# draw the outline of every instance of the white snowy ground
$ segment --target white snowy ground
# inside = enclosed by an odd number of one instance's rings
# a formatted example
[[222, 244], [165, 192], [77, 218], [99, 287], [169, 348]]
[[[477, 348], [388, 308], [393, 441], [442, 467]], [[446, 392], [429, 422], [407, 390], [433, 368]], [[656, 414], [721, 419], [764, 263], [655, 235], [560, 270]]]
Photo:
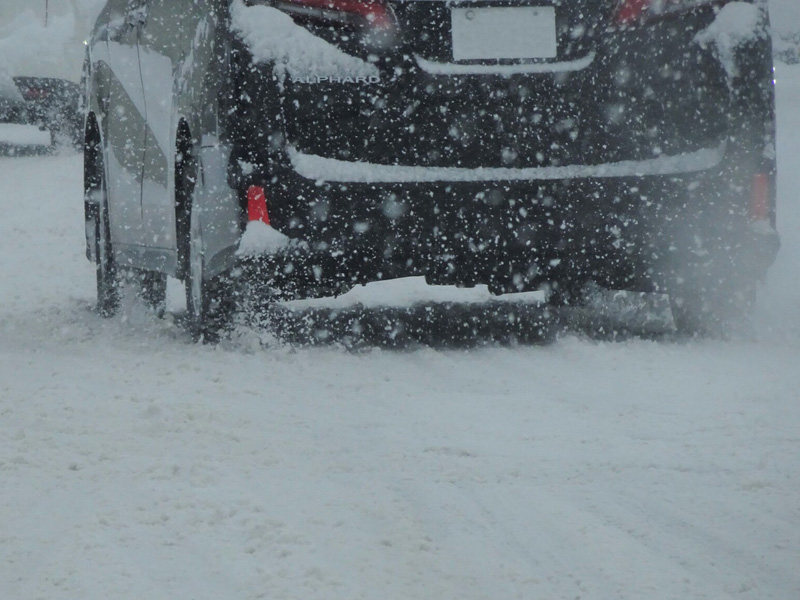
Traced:
[[109, 322], [92, 314], [93, 271], [82, 255], [81, 159], [77, 156], [0, 158], [0, 510], [0, 597], [11, 600], [400, 599], [800, 599], [800, 130], [800, 66], [778, 68], [781, 229], [785, 245], [761, 298], [759, 340], [603, 343], [570, 337], [544, 347], [463, 351], [370, 351], [263, 349], [245, 339], [215, 348], [192, 345], [176, 325], [155, 319], [134, 306]]

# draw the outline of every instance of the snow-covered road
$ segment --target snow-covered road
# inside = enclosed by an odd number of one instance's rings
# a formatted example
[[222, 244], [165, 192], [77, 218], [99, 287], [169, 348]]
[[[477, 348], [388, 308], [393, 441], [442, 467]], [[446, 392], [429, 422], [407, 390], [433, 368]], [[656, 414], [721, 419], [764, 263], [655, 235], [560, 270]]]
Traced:
[[781, 255], [761, 296], [758, 340], [730, 342], [598, 342], [571, 336], [541, 347], [408, 351], [266, 348], [246, 336], [214, 348], [189, 344], [179, 327], [132, 306], [108, 322], [92, 313], [94, 272], [83, 256], [80, 156], [0, 158], [0, 450], [0, 598], [27, 600], [384, 599], [776, 599], [800, 599], [800, 154], [800, 66], [778, 69]]

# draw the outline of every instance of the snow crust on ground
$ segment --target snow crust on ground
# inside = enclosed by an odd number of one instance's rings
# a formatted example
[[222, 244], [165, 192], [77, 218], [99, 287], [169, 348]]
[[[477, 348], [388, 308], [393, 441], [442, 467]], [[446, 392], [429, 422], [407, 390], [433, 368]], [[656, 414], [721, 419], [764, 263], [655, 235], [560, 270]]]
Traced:
[[339, 81], [347, 79], [378, 77], [379, 73], [376, 66], [344, 52], [335, 46], [312, 34], [304, 28], [296, 24], [289, 15], [275, 8], [261, 5], [246, 6], [242, 0], [234, 0], [231, 6], [232, 29], [238, 32], [252, 53], [254, 61], [258, 63], [275, 63], [276, 72], [280, 75], [287, 73], [293, 79], [305, 79], [319, 77], [332, 78]]
[[161, 321], [133, 302], [116, 318], [104, 321], [92, 312], [95, 274], [83, 255], [81, 157], [73, 155], [0, 159], [0, 486], [0, 589], [4, 598], [53, 600], [384, 599], [720, 599], [785, 600], [800, 597], [800, 277], [800, 110], [800, 67], [778, 66], [776, 73], [779, 108], [778, 143], [781, 253], [760, 296], [757, 336], [754, 340], [604, 343], [571, 336], [544, 347], [438, 351], [348, 353], [334, 347], [309, 350], [261, 346], [233, 340], [216, 347], [195, 346], [169, 316]]

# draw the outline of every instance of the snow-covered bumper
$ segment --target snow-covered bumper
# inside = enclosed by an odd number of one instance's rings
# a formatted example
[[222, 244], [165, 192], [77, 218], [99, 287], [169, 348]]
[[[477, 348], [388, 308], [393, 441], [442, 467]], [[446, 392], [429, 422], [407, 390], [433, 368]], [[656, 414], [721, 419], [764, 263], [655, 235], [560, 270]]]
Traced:
[[[267, 190], [269, 216], [274, 230], [279, 231], [287, 243], [250, 246], [240, 257], [240, 272], [292, 297], [331, 293], [377, 279], [424, 274], [431, 282], [464, 285], [487, 284], [496, 292], [524, 291], [552, 281], [591, 279], [618, 289], [646, 289], [651, 285], [652, 257], [673, 250], [696, 256], [724, 251], [735, 266], [761, 278], [774, 260], [780, 243], [769, 218], [775, 211], [769, 187], [773, 174], [744, 175], [738, 155], [722, 143], [690, 153], [640, 161], [527, 169], [435, 169], [349, 163], [291, 152], [292, 165], [276, 178], [250, 180]], [[752, 179], [768, 187], [748, 189]], [[753, 214], [756, 199], [760, 213]]]

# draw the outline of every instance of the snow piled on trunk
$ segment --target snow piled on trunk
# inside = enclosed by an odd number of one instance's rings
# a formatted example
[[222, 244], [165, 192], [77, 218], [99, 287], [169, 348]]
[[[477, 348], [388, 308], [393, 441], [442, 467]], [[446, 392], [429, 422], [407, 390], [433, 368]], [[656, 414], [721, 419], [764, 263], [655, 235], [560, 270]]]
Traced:
[[246, 6], [242, 0], [234, 0], [231, 7], [232, 27], [241, 37], [250, 50], [256, 63], [274, 64], [275, 71], [279, 76], [287, 73], [293, 79], [305, 79], [311, 77], [325, 77], [339, 80], [376, 77], [380, 74], [376, 66], [346, 53], [311, 33], [295, 23], [289, 15], [275, 8], [261, 5]]
[[739, 75], [736, 60], [736, 54], [739, 49], [750, 43], [767, 35], [765, 14], [759, 6], [743, 2], [732, 2], [722, 7], [711, 25], [696, 36], [695, 40], [703, 46], [709, 45], [713, 46], [721, 63], [731, 79]]

